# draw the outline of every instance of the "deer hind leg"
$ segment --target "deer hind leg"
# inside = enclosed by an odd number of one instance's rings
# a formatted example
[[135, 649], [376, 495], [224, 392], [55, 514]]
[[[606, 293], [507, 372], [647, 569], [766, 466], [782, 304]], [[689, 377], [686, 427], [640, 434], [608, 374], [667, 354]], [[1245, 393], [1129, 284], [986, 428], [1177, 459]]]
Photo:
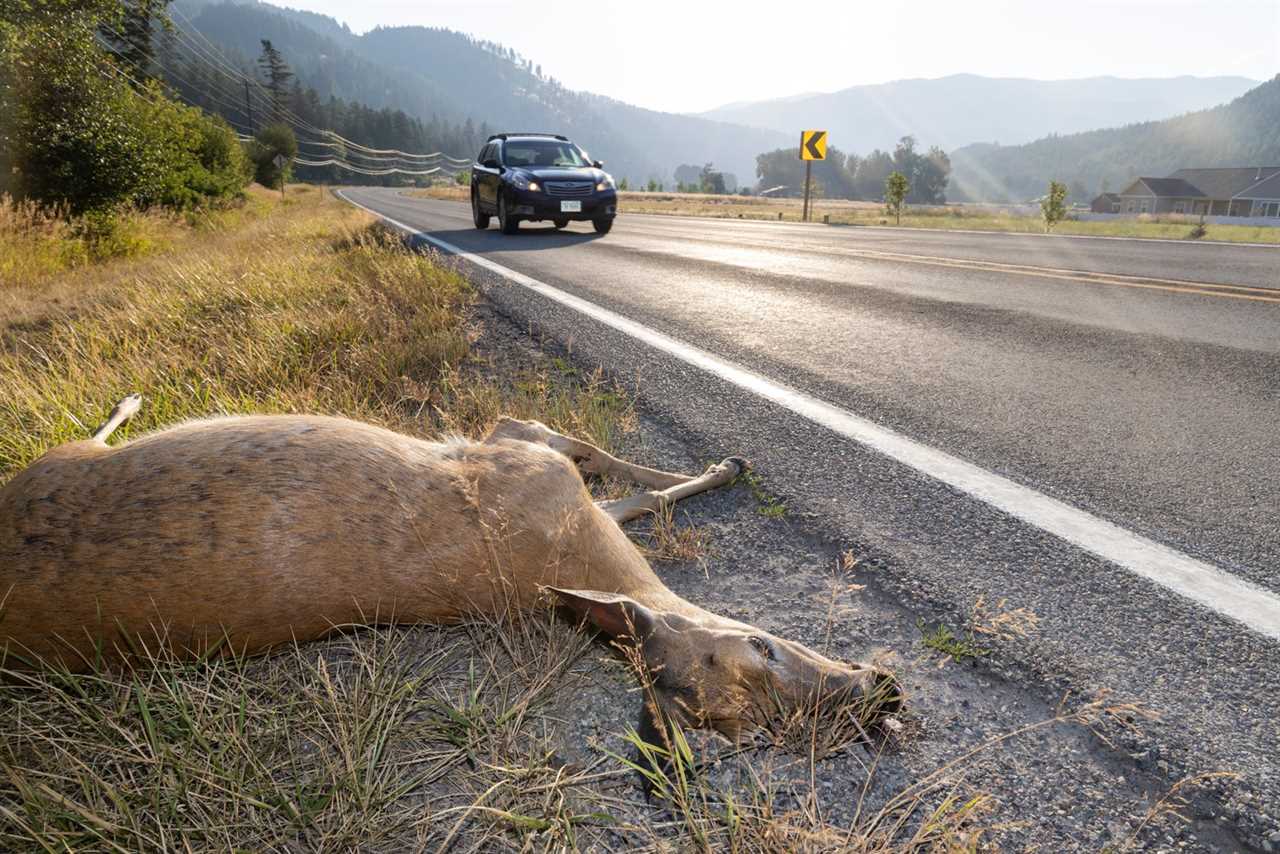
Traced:
[[661, 471], [618, 459], [592, 444], [555, 432], [539, 422], [502, 418], [484, 441], [511, 439], [544, 444], [572, 459], [583, 472], [603, 476], [612, 476], [631, 481], [654, 490], [666, 490], [701, 479], [686, 475]]
[[622, 499], [595, 502], [619, 525], [649, 513], [656, 513], [685, 498], [726, 485], [749, 468], [746, 461], [735, 456], [710, 467], [700, 476], [661, 490], [652, 490]]
[[92, 433], [92, 440], [105, 443], [114, 431], [137, 412], [142, 402], [142, 397], [138, 394], [131, 394], [119, 401], [112, 409], [106, 421]]

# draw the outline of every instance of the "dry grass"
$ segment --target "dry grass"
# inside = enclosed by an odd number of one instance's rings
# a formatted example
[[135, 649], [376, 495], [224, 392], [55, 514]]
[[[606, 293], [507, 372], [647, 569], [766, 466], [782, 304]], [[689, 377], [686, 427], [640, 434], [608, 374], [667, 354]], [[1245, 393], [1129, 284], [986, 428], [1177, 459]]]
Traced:
[[466, 309], [474, 297], [468, 282], [421, 255], [411, 253], [371, 224], [368, 216], [316, 191], [299, 189], [285, 205], [275, 202], [238, 227], [214, 233], [179, 255], [108, 264], [91, 279], [84, 270], [9, 294], [17, 309], [0, 322], [0, 479], [15, 472], [55, 443], [81, 438], [118, 398], [136, 389], [147, 397], [142, 412], [123, 435], [193, 417], [240, 412], [302, 412], [342, 414], [420, 435], [481, 432], [501, 414], [540, 416], [557, 428], [584, 435], [606, 447], [614, 446], [629, 411], [625, 400], [597, 379], [575, 383], [557, 375], [528, 369], [500, 378], [482, 376], [485, 366], [472, 358]]
[[[801, 218], [802, 201], [797, 199], [765, 199], [754, 197], [629, 192], [620, 195], [620, 210], [624, 212], [799, 222]], [[1190, 238], [1198, 218], [1171, 214], [1104, 221], [1065, 220], [1054, 227], [1055, 234], [1172, 239], [1196, 239], [1241, 242], [1280, 243], [1280, 227], [1207, 224], [1199, 238]], [[1042, 218], [1004, 212], [995, 206], [954, 206], [922, 208], [908, 206], [901, 219], [901, 227], [940, 229], [955, 229], [1023, 233], [1044, 233]], [[826, 218], [834, 225], [875, 226], [897, 226], [894, 217], [885, 213], [882, 205], [870, 202], [817, 199], [812, 202], [811, 221], [820, 223]]]
[[[620, 194], [620, 212], [627, 213], [795, 222], [801, 221], [802, 200], [688, 193], [654, 193], [633, 191]], [[1177, 240], [1195, 239], [1259, 243], [1280, 243], [1280, 227], [1207, 224], [1198, 239], [1191, 236], [1198, 218], [1172, 214], [1156, 216], [1144, 215], [1131, 219], [1100, 221], [1067, 220], [1054, 227], [1055, 234], [1156, 238]], [[940, 208], [921, 208], [908, 206], [901, 219], [901, 227], [940, 229], [959, 229], [1021, 233], [1044, 233], [1044, 225], [1041, 218], [1002, 212], [995, 206], [969, 206], [956, 205]], [[821, 224], [826, 216], [831, 224], [875, 227], [896, 225], [895, 219], [879, 203], [817, 198], [812, 204], [811, 221]], [[458, 201], [468, 201], [466, 187], [440, 186], [410, 191], [413, 196]]]
[[181, 214], [155, 210], [144, 212], [125, 210], [112, 214], [100, 213], [68, 218], [60, 211], [0, 195], [0, 296], [10, 289], [30, 289], [50, 282], [68, 271], [92, 268], [96, 273], [107, 262], [176, 252], [202, 242], [208, 234], [240, 225], [247, 219], [259, 216], [273, 205], [270, 192], [254, 186], [240, 201], [226, 206]]
[[[812, 773], [824, 755], [869, 745], [866, 787], [870, 787], [879, 745], [850, 710], [804, 713], [772, 737], [795, 753], [782, 768], [761, 767], [755, 754], [710, 743], [696, 748], [678, 732], [669, 746], [648, 745], [615, 731], [610, 745], [583, 744], [570, 725], [580, 703], [610, 704], [612, 724], [642, 699], [619, 663], [582, 633], [541, 613], [453, 627], [351, 628], [328, 639], [260, 658], [181, 662], [157, 653], [143, 669], [93, 673], [0, 673], [0, 849], [18, 851], [306, 850], [547, 851], [558, 850], [891, 851], [976, 850], [984, 838], [987, 799], [962, 792], [966, 757], [843, 824], [830, 821]], [[9, 309], [0, 321], [0, 482], [55, 443], [82, 436], [124, 392], [141, 391], [148, 398], [133, 432], [209, 413], [305, 411], [348, 415], [420, 436], [481, 431], [501, 414], [536, 418], [615, 450], [634, 418], [628, 403], [598, 375], [495, 364], [478, 356], [469, 309], [475, 297], [466, 280], [372, 228], [369, 217], [310, 188], [296, 188], [285, 203], [261, 193], [234, 215], [182, 238], [182, 250], [45, 274], [0, 292]], [[650, 801], [636, 784], [638, 771], [669, 775], [666, 788]], [[1066, 712], [1054, 721], [1083, 722]]]
[[667, 505], [651, 515], [651, 523], [649, 527], [634, 537], [647, 557], [652, 561], [696, 563], [702, 565], [711, 554], [710, 539], [706, 532], [698, 528], [685, 513], [678, 519], [675, 505]]

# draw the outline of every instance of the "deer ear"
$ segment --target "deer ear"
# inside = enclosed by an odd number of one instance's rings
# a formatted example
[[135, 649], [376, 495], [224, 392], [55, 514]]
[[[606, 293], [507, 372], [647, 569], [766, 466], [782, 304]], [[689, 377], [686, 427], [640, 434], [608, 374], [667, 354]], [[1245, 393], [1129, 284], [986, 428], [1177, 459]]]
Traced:
[[620, 594], [588, 590], [571, 590], [549, 587], [548, 591], [564, 606], [570, 609], [579, 620], [587, 622], [603, 633], [614, 639], [629, 637], [635, 640], [642, 640], [653, 630], [656, 620], [653, 612], [628, 597]]

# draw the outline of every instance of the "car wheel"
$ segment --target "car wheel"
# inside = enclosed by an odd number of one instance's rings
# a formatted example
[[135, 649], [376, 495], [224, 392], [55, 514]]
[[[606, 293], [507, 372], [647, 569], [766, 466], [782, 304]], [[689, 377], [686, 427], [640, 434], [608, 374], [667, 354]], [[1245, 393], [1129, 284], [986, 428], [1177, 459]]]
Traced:
[[505, 197], [500, 195], [499, 198], [498, 213], [499, 227], [503, 234], [511, 235], [517, 233], [519, 222], [517, 218], [508, 214], [507, 205]]
[[473, 216], [473, 221], [476, 228], [483, 230], [489, 227], [491, 217], [481, 211], [477, 192], [474, 189], [471, 194], [471, 204]]
[[564, 219], [557, 219], [553, 221], [554, 227], [558, 230], [566, 228], [570, 220]]
[[599, 234], [603, 235], [609, 233], [613, 224], [613, 218], [602, 218], [593, 220], [593, 226], [595, 231]]

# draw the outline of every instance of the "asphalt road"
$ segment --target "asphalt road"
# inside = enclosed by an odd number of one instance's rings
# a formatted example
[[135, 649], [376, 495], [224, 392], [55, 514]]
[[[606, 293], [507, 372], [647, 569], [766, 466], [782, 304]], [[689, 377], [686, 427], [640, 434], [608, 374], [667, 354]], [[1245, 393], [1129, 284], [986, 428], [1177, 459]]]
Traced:
[[[850, 228], [624, 215], [604, 238], [580, 224], [558, 233], [548, 225], [525, 225], [517, 237], [473, 229], [466, 205], [407, 198], [390, 189], [346, 190], [347, 198], [422, 232], [655, 329], [1244, 579], [1264, 591], [1280, 590], [1280, 248]], [[604, 364], [679, 429], [752, 459], [772, 490], [831, 537], [877, 555], [882, 584], [918, 612], [964, 616], [979, 597], [1033, 610], [1041, 620], [1035, 636], [1001, 650], [1027, 682], [1051, 693], [1108, 690], [1160, 712], [1162, 720], [1126, 748], [1137, 769], [1157, 776], [1225, 769], [1244, 775], [1196, 809], [1203, 820], [1229, 823], [1240, 845], [1280, 849], [1280, 643], [937, 481], [484, 270], [472, 270], [495, 305]]]

